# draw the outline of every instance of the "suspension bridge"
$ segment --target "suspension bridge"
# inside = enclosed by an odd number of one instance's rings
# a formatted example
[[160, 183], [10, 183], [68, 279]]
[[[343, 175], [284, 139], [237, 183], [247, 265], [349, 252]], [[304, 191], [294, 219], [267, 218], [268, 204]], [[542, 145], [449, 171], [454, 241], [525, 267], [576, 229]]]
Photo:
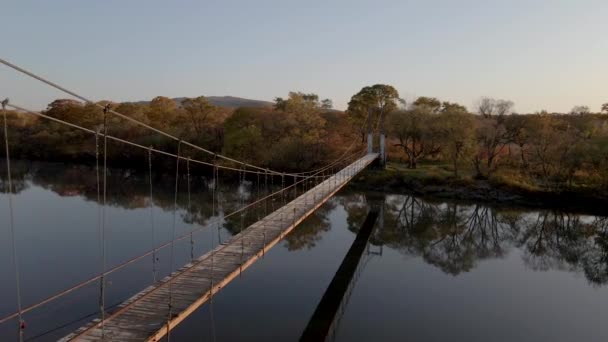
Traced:
[[[114, 110], [110, 106], [97, 103], [1, 58], [0, 63], [86, 103], [96, 105], [104, 111], [98, 129], [91, 129], [32, 110], [6, 100], [2, 101], [4, 121], [4, 136], [10, 219], [10, 230], [15, 276], [17, 311], [0, 319], [0, 324], [15, 324], [21, 342], [24, 338], [27, 316], [32, 312], [84, 287], [99, 284], [99, 316], [65, 337], [61, 341], [158, 341], [164, 338], [170, 339], [172, 329], [207, 302], [212, 301], [213, 296], [261, 257], [358, 174], [380, 156], [372, 151], [370, 141], [366, 147], [358, 147], [354, 142], [336, 159], [318, 169], [296, 173], [287, 173], [258, 166], [218, 154]], [[23, 306], [19, 268], [19, 249], [15, 242], [15, 227], [13, 210], [9, 136], [10, 132], [7, 123], [7, 108], [29, 114], [90, 134], [95, 142], [95, 152], [97, 182], [98, 222], [101, 260], [100, 273], [31, 305]], [[107, 205], [107, 148], [108, 140], [141, 149], [148, 159], [150, 186], [150, 209], [152, 214], [154, 193], [152, 184], [153, 154], [175, 158], [175, 198], [173, 214], [172, 240], [155, 246], [144, 253], [112, 267], [107, 264], [106, 225], [105, 209]], [[213, 213], [218, 213], [219, 219], [180, 236], [176, 236], [176, 216], [179, 178], [186, 173], [188, 182], [188, 201], [190, 201], [190, 164], [204, 165], [213, 175]], [[106, 301], [106, 282], [109, 275], [147, 257], [154, 259], [161, 249], [169, 249], [171, 270], [165, 278], [152, 284], [114, 308], [108, 308]], [[190, 237], [196, 231], [215, 225], [219, 226], [223, 220], [237, 215], [241, 216], [240, 232], [226, 241], [211, 246], [209, 251], [178, 269], [173, 269], [175, 243]], [[221, 171], [237, 173], [242, 181], [247, 173], [255, 175], [259, 185], [261, 176], [267, 187], [269, 179], [281, 179], [281, 188], [273, 192], [269, 191], [248, 203], [242, 198], [238, 209], [220, 215], [220, 199], [216, 190]], [[108, 119], [110, 115], [126, 120], [152, 132], [175, 141], [177, 153], [153, 146], [146, 146], [108, 134]], [[266, 207], [265, 215], [245, 228], [243, 217], [247, 211], [261, 206]], [[191, 158], [182, 152], [185, 147], [209, 156], [201, 159]], [[282, 206], [267, 211], [267, 203], [277, 199]], [[293, 200], [286, 202], [286, 194], [293, 194]], [[293, 179], [291, 184], [286, 185], [285, 177]]]

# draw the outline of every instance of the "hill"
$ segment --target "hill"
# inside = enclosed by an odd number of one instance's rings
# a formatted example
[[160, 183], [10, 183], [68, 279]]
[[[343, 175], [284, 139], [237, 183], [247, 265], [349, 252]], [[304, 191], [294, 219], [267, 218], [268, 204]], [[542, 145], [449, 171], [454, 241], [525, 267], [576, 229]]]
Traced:
[[[207, 98], [211, 104], [215, 105], [215, 106], [234, 109], [240, 107], [265, 108], [272, 107], [274, 103], [267, 101], [249, 99], [231, 96], [209, 96], [205, 98]], [[172, 99], [179, 104], [186, 98], [184, 97], [178, 97]], [[148, 103], [151, 101], [139, 101], [135, 103]]]

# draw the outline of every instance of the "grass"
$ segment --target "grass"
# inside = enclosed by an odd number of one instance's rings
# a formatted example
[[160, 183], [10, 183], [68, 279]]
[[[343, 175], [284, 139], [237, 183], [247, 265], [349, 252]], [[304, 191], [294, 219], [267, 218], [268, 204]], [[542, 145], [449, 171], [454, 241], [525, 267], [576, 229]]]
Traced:
[[498, 187], [506, 187], [511, 189], [522, 190], [526, 192], [540, 192], [544, 189], [538, 184], [534, 182], [529, 178], [524, 176], [520, 173], [514, 170], [504, 169], [496, 172], [489, 177], [489, 181], [493, 186]]
[[432, 179], [435, 180], [447, 180], [453, 177], [453, 173], [446, 164], [433, 164], [429, 163], [419, 164], [416, 169], [412, 169], [408, 168], [407, 164], [388, 162], [385, 170], [389, 172], [399, 173], [403, 176], [411, 179], [424, 180]]

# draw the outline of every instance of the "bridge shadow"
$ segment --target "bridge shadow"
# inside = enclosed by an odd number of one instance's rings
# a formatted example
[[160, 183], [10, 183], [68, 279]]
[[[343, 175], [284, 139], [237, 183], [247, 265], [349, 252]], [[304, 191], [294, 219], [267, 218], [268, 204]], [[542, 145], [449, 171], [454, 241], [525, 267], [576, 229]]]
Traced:
[[349, 294], [352, 290], [363, 253], [365, 250], [374, 227], [379, 215], [379, 211], [372, 209], [367, 215], [365, 220], [355, 239], [338, 269], [311, 318], [299, 341], [322, 341], [335, 332], [341, 313], [348, 300]]

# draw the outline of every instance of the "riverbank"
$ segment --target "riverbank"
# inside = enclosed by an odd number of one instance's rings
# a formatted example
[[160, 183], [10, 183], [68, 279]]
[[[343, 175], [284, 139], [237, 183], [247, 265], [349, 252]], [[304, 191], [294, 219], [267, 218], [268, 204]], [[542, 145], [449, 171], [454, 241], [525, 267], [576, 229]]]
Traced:
[[485, 179], [475, 179], [471, 177], [455, 178], [449, 172], [433, 166], [425, 166], [412, 170], [390, 163], [385, 170], [369, 169], [362, 173], [351, 182], [351, 187], [356, 190], [375, 191], [382, 191], [392, 193], [405, 193], [423, 197], [481, 202], [496, 205], [504, 205], [540, 208], [558, 208], [563, 210], [593, 214], [605, 214], [605, 209], [608, 204], [608, 192], [595, 188], [577, 188], [557, 190], [550, 190], [544, 189], [499, 175]]

